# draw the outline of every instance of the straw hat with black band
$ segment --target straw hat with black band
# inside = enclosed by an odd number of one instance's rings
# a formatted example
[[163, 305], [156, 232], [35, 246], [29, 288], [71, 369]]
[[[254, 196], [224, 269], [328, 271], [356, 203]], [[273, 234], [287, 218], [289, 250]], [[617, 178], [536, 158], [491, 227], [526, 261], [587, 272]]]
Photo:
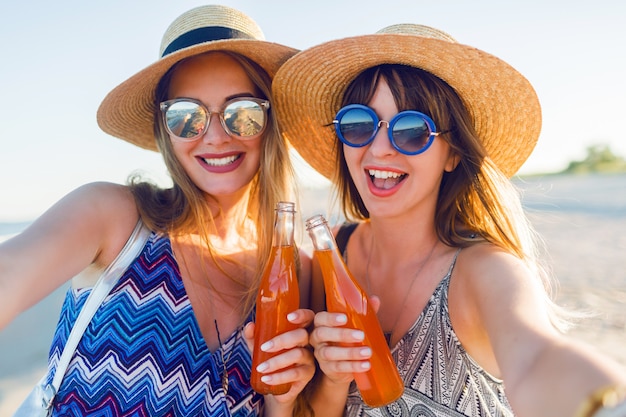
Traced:
[[327, 42], [298, 53], [280, 68], [273, 82], [274, 107], [285, 137], [312, 167], [326, 177], [332, 179], [334, 172], [336, 137], [332, 122], [341, 105], [343, 96], [350, 82], [365, 69], [384, 64], [402, 64], [419, 68], [431, 73], [448, 83], [459, 95], [473, 120], [475, 129], [490, 157], [507, 177], [515, 174], [531, 153], [538, 139], [541, 127], [541, 109], [535, 91], [526, 78], [504, 61], [479, 49], [458, 43], [449, 35], [439, 30], [422, 25], [402, 24], [388, 27], [375, 34], [351, 37]]
[[154, 123], [155, 90], [162, 76], [175, 64], [183, 59], [209, 51], [230, 51], [244, 56], [258, 64], [272, 77], [283, 63], [298, 51], [290, 47], [265, 41], [262, 31], [252, 19], [240, 11], [220, 5], [208, 5], [191, 9], [180, 16], [167, 28], [161, 43], [159, 58], [156, 62], [132, 76], [111, 91], [102, 102], [97, 113], [97, 120], [100, 127], [107, 133], [149, 150], [157, 150], [153, 127]]

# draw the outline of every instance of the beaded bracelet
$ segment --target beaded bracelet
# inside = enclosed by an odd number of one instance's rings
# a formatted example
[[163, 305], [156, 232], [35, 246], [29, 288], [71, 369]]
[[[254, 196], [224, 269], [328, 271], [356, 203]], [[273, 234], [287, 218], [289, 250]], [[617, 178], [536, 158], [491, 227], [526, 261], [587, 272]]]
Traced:
[[580, 407], [575, 417], [626, 417], [626, 386], [622, 385], [612, 385], [599, 388], [591, 394]]

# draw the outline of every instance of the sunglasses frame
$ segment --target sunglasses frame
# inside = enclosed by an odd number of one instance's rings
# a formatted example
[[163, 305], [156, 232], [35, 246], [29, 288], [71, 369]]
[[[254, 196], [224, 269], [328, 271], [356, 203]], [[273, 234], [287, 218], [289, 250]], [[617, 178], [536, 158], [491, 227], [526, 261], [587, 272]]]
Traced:
[[[380, 120], [374, 110], [367, 106], [360, 104], [351, 104], [343, 107], [338, 111], [333, 122], [337, 136], [341, 142], [350, 147], [363, 147], [372, 143], [378, 132], [382, 123], [386, 124], [387, 130], [387, 135], [393, 147], [399, 152], [406, 155], [417, 155], [426, 151], [432, 144], [435, 137], [447, 132], [436, 132], [435, 122], [428, 116], [420, 112], [413, 110], [407, 110], [397, 113], [390, 121]], [[430, 132], [428, 139], [425, 145], [416, 151], [408, 151], [399, 147], [393, 135], [393, 128], [398, 120], [407, 115], [417, 116], [424, 120]], [[361, 144], [353, 143], [346, 140], [341, 130], [341, 121], [345, 114], [353, 110], [360, 110], [365, 112], [370, 115], [374, 124], [374, 130], [368, 139]]]
[[[213, 115], [217, 114], [223, 129], [229, 136], [241, 140], [248, 140], [253, 139], [264, 132], [267, 126], [268, 114], [270, 106], [269, 100], [252, 97], [237, 97], [226, 102], [220, 111], [210, 111], [205, 104], [198, 100], [190, 98], [178, 98], [164, 101], [160, 103], [160, 108], [163, 124], [166, 130], [171, 137], [181, 142], [192, 142], [197, 140], [205, 135], [209, 127]], [[168, 125], [166, 116], [167, 112], [171, 106], [180, 102], [186, 102], [195, 104], [202, 108], [207, 115], [207, 121], [202, 131], [196, 135], [190, 138], [185, 137], [181, 137], [173, 133]], [[230, 130], [224, 118], [224, 112], [230, 105], [242, 101], [249, 101], [254, 102], [259, 105], [264, 115], [265, 123], [259, 132], [249, 136], [242, 136]]]

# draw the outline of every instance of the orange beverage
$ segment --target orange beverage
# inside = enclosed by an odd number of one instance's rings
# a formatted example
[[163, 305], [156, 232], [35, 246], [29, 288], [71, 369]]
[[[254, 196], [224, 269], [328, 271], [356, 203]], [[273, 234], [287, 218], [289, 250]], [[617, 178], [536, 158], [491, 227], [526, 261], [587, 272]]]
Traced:
[[262, 352], [260, 346], [277, 335], [298, 327], [287, 321], [287, 314], [299, 309], [299, 290], [296, 272], [295, 250], [293, 242], [294, 203], [280, 202], [277, 206], [272, 251], [260, 283], [256, 303], [256, 320], [253, 355], [252, 360], [251, 385], [255, 391], [264, 395], [269, 394], [277, 395], [286, 393], [290, 388], [292, 384], [269, 385], [261, 381], [262, 374], [256, 371], [256, 366], [281, 352]]
[[[400, 397], [404, 391], [404, 386], [392, 357], [381, 327], [375, 312], [369, 303], [368, 296], [351, 274], [344, 262], [339, 252], [333, 236], [323, 216], [315, 216], [307, 220], [307, 226], [315, 247], [315, 256], [319, 263], [323, 277], [326, 296], [326, 303], [328, 312], [340, 312], [346, 314], [348, 321], [343, 327], [363, 330], [365, 337], [363, 344], [372, 348], [371, 367], [367, 372], [359, 373], [354, 373], [354, 378], [364, 402], [373, 407], [381, 407], [394, 401]], [[347, 346], [355, 344], [341, 344]]]

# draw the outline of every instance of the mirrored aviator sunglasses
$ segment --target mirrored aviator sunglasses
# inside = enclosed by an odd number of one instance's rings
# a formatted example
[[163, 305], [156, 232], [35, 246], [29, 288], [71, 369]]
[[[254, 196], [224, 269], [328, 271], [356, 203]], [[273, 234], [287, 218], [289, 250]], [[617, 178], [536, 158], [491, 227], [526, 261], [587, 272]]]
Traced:
[[403, 111], [397, 114], [389, 121], [380, 120], [372, 108], [359, 104], [351, 104], [340, 109], [333, 121], [337, 135], [344, 144], [353, 147], [362, 147], [372, 143], [381, 125], [386, 124], [388, 131], [388, 137], [393, 147], [399, 152], [406, 155], [417, 155], [427, 150], [433, 142], [435, 137], [450, 131], [437, 132], [433, 120], [425, 114], [412, 110]]
[[253, 98], [236, 98], [228, 101], [220, 112], [215, 111], [211, 112], [203, 103], [197, 100], [188, 98], [178, 98], [160, 103], [160, 108], [166, 130], [176, 140], [187, 142], [195, 141], [205, 134], [209, 126], [212, 114], [217, 114], [223, 128], [228, 135], [240, 139], [252, 139], [263, 132], [267, 124], [268, 111], [270, 104], [268, 100]]

